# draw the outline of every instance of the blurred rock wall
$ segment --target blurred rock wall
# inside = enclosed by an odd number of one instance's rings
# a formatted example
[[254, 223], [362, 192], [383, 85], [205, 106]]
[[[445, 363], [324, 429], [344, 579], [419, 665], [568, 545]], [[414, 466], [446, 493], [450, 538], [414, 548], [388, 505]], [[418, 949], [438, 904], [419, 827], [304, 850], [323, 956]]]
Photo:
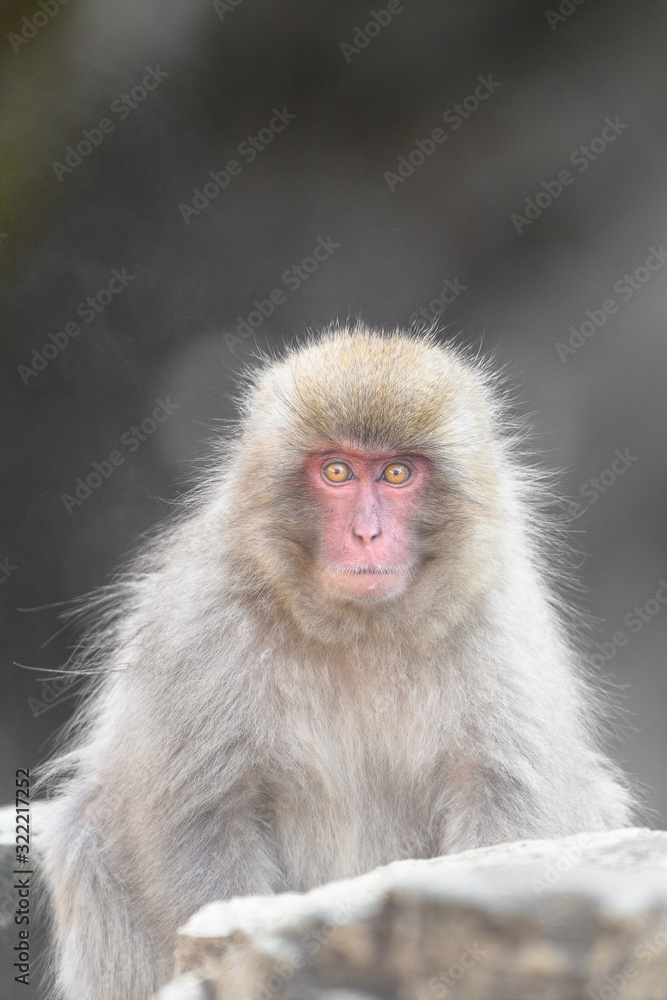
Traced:
[[69, 714], [79, 685], [13, 666], [60, 667], [81, 631], [62, 627], [61, 605], [104, 583], [146, 530], [169, 515], [172, 501], [191, 481], [210, 438], [233, 413], [229, 393], [257, 347], [273, 349], [313, 327], [357, 316], [384, 327], [437, 317], [445, 337], [458, 336], [507, 366], [519, 410], [533, 414], [537, 444], [572, 500], [573, 542], [584, 554], [582, 604], [596, 620], [589, 656], [622, 689], [616, 755], [648, 790], [656, 824], [667, 815], [665, 634], [667, 625], [667, 532], [665, 494], [666, 114], [665, 7], [657, 2], [565, 0], [550, 7], [524, 0], [402, 0], [374, 4], [253, 0], [119, 0], [42, 0], [33, 4], [6, 0], [0, 15], [0, 264], [3, 365], [0, 401], [5, 455], [0, 563], [3, 669], [0, 741], [4, 800], [12, 798], [14, 770], [38, 764]]

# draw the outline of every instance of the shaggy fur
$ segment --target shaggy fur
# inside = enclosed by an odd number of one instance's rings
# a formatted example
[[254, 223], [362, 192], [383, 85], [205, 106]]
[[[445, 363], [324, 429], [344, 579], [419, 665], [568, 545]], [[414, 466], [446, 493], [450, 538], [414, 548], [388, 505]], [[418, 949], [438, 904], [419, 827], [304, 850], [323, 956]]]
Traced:
[[[59, 782], [56, 827], [45, 849], [55, 913], [58, 995], [73, 1000], [146, 1000], [169, 975], [176, 928], [206, 901], [242, 894], [299, 891], [401, 858], [424, 857], [523, 838], [554, 837], [627, 825], [631, 798], [620, 775], [599, 748], [597, 706], [576, 664], [542, 554], [547, 524], [537, 512], [540, 487], [522, 462], [489, 373], [431, 336], [377, 333], [359, 328], [331, 331], [255, 371], [243, 396], [239, 428], [219, 451], [213, 472], [181, 518], [155, 541], [120, 584], [111, 611], [91, 635], [83, 663], [100, 674], [71, 734], [72, 748], [50, 767]], [[377, 602], [323, 600], [312, 578], [319, 526], [303, 483], [303, 458], [327, 442], [424, 452], [434, 467], [429, 497], [417, 524], [420, 562], [404, 594]]]

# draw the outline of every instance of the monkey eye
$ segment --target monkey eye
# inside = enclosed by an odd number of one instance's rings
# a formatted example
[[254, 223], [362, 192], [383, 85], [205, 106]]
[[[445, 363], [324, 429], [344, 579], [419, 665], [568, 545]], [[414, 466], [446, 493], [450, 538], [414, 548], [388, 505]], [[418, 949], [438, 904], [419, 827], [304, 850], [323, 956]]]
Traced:
[[323, 474], [328, 481], [332, 483], [341, 483], [353, 477], [352, 476], [350, 469], [344, 462], [332, 462], [323, 469]]
[[381, 478], [391, 484], [398, 485], [402, 484], [408, 480], [411, 474], [409, 469], [404, 464], [398, 463], [393, 463], [384, 469]]

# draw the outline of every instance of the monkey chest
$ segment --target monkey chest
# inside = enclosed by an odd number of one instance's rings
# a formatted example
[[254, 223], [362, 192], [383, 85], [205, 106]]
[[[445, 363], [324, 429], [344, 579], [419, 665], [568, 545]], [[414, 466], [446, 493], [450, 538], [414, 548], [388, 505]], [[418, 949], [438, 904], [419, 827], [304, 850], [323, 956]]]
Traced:
[[357, 728], [333, 732], [322, 727], [319, 732], [301, 733], [281, 770], [272, 776], [266, 814], [279, 866], [290, 890], [303, 890], [333, 879], [353, 876], [403, 857], [429, 857], [437, 853], [439, 808], [443, 793], [444, 780], [434, 759], [426, 763], [423, 749], [410, 742], [405, 732], [391, 739], [385, 730], [381, 740]]

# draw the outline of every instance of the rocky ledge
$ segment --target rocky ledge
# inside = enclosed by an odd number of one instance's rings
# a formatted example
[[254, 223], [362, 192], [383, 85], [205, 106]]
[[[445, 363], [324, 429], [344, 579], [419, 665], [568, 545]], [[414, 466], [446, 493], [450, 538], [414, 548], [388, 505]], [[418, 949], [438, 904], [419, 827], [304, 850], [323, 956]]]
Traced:
[[208, 905], [192, 917], [178, 935], [177, 979], [159, 993], [160, 1000], [339, 1000], [378, 998], [397, 1000], [609, 1000], [667, 1000], [667, 832], [636, 829], [575, 836], [558, 840], [517, 842], [428, 860], [400, 861], [353, 879], [333, 883], [303, 894], [237, 898]]

